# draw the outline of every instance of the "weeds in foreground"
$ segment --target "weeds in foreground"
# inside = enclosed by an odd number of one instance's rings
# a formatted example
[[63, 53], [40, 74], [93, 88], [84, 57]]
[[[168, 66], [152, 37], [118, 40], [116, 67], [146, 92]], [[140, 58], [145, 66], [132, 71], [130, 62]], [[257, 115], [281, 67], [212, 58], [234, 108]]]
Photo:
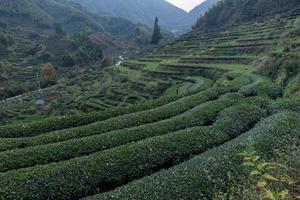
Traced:
[[300, 193], [299, 195], [300, 187], [300, 183], [297, 179], [295, 174], [299, 174], [299, 171], [288, 165], [275, 162], [268, 162], [263, 159], [258, 155], [257, 155], [255, 151], [245, 151], [237, 154], [243, 158], [243, 162], [242, 165], [251, 169], [250, 176], [256, 180], [256, 187], [260, 197], [265, 200], [289, 200], [300, 199]]

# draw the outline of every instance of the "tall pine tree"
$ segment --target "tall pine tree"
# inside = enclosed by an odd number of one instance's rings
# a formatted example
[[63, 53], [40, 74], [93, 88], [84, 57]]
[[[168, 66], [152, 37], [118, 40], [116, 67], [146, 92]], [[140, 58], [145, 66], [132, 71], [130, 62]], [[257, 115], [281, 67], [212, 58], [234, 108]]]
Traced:
[[159, 23], [158, 25], [159, 21], [157, 17], [156, 17], [154, 25], [153, 33], [152, 37], [151, 44], [158, 45], [160, 41], [162, 38], [162, 36], [160, 30]]

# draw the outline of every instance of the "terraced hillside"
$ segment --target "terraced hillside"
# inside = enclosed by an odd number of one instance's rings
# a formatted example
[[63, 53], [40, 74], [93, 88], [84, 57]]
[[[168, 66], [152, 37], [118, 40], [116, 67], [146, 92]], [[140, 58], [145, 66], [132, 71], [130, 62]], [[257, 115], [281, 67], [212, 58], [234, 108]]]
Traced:
[[[8, 100], [0, 102], [0, 122], [7, 123], [14, 121], [23, 120], [30, 121], [42, 118], [46, 116], [57, 116], [74, 114], [78, 114], [84, 112], [101, 111], [116, 107], [120, 107], [155, 98], [161, 95], [172, 83], [165, 80], [151, 80], [142, 73], [128, 74], [130, 70], [120, 70], [117, 68], [106, 68], [102, 69], [97, 65], [84, 69], [70, 70], [73, 72], [67, 72], [68, 76], [64, 75], [64, 79], [59, 81], [56, 85], [43, 89], [41, 94], [35, 87], [36, 92], [29, 92]], [[42, 106], [34, 104], [37, 99], [43, 99], [46, 104]], [[31, 78], [37, 82], [35, 73]], [[150, 84], [149, 88], [143, 86]], [[25, 77], [27, 81], [29, 77]]]
[[[164, 199], [230, 199], [230, 195], [234, 199], [259, 199], [255, 186], [257, 179], [249, 176], [252, 168], [242, 165], [242, 160], [237, 154], [250, 149], [254, 150], [255, 154], [266, 161], [278, 162], [288, 154], [286, 162], [296, 170], [288, 176], [299, 182], [299, 159], [294, 159], [299, 155], [300, 127], [299, 75], [300, 19], [300, 10], [279, 17], [246, 23], [215, 32], [206, 33], [195, 31], [170, 44], [160, 47], [144, 58], [136, 60], [127, 60], [120, 66], [111, 67], [114, 72], [127, 74], [134, 90], [152, 93], [159, 91], [157, 87], [164, 86], [159, 98], [148, 100], [143, 103], [114, 108], [83, 115], [76, 115], [40, 120], [29, 123], [0, 126], [0, 199]], [[300, 188], [294, 187], [289, 194], [292, 198], [298, 194]]]
[[[120, 107], [160, 96], [171, 83], [164, 81], [160, 81], [161, 85], [152, 81], [152, 87], [144, 89], [140, 87], [148, 83], [148, 79], [139, 74], [130, 77], [126, 71], [120, 72], [107, 67], [117, 61], [119, 56], [125, 57], [143, 53], [152, 48], [150, 45], [152, 29], [143, 24], [137, 24], [121, 18], [109, 17], [100, 13], [90, 13], [82, 7], [69, 1], [61, 0], [0, 0], [0, 125], [18, 121], [33, 121], [41, 118], [104, 110], [114, 107]], [[54, 73], [50, 82], [44, 75], [43, 66], [49, 63], [54, 67]], [[163, 42], [173, 40], [172, 34], [162, 30], [164, 37]], [[45, 105], [35, 105], [38, 100], [43, 100]], [[43, 90], [39, 93], [39, 85]]]
[[[24, 119], [31, 115], [33, 119], [49, 116], [53, 116], [101, 110], [119, 102], [111, 102], [102, 106], [101, 98], [90, 97], [104, 88], [98, 84], [105, 85], [106, 80], [102, 82], [101, 78], [106, 79], [108, 74], [103, 69], [117, 59], [119, 55], [125, 56], [138, 54], [142, 54], [150, 48], [152, 29], [144, 24], [137, 24], [124, 19], [106, 16], [102, 13], [91, 13], [82, 7], [69, 1], [63, 0], [0, 0], [0, 101], [12, 98], [18, 102], [0, 104], [0, 123]], [[55, 81], [47, 81], [42, 70], [43, 64], [51, 63], [56, 71]], [[48, 104], [43, 108], [36, 108], [34, 102], [40, 98], [44, 98]], [[39, 77], [42, 88], [47, 88], [43, 95], [37, 93], [38, 85], [37, 74]], [[162, 31], [165, 41], [173, 40], [173, 35], [166, 31]], [[145, 99], [134, 93], [134, 97], [129, 102], [136, 102], [138, 98]], [[84, 99], [83, 105], [80, 105], [78, 98]], [[79, 84], [73, 84], [79, 79], [83, 79]], [[106, 73], [105, 78], [101, 77], [100, 73]], [[48, 88], [54, 84], [56, 88]], [[87, 91], [79, 97], [82, 91]], [[124, 86], [119, 88], [124, 91]]]

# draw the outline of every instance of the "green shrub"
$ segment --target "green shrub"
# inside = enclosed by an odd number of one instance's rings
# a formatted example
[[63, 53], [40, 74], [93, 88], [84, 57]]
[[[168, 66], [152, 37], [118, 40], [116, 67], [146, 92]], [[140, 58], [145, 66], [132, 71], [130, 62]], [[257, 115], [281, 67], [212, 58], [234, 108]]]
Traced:
[[37, 164], [41, 164], [68, 159], [107, 149], [131, 142], [136, 141], [155, 136], [166, 134], [173, 131], [193, 126], [199, 126], [209, 124], [213, 122], [220, 111], [238, 101], [242, 97], [238, 94], [232, 94], [230, 95], [226, 95], [217, 100], [206, 102], [182, 114], [166, 120], [127, 129], [123, 129], [89, 137], [81, 138], [58, 143], [19, 149], [4, 152], [0, 152], [0, 171], [4, 171], [21, 168], [33, 166]]
[[7, 47], [13, 44], [14, 43], [14, 39], [8, 34], [0, 32], [0, 45], [4, 45], [2, 46]]
[[229, 72], [225, 74], [224, 74], [222, 78], [217, 81], [216, 82], [214, 86], [221, 87], [230, 87], [231, 89], [231, 91], [236, 91], [240, 89], [242, 87], [246, 85], [249, 85], [252, 81], [252, 77], [248, 75], [242, 75], [238, 73]]
[[287, 86], [284, 93], [284, 97], [289, 97], [298, 96], [299, 98], [300, 94], [300, 73], [299, 75], [292, 79]]
[[282, 99], [278, 99], [270, 104], [270, 111], [274, 113], [277, 113], [286, 110], [297, 112], [300, 112], [300, 99], [298, 98], [289, 98], [291, 99], [284, 98], [280, 98]]
[[66, 55], [62, 57], [62, 65], [65, 66], [74, 66], [76, 64], [74, 59], [72, 55]]
[[235, 105], [231, 107], [226, 109], [220, 114], [216, 123], [214, 126], [218, 129], [222, 130], [222, 132], [227, 134], [231, 136], [231, 137], [235, 137], [238, 136], [234, 134], [241, 132], [240, 131], [244, 132], [252, 128], [253, 124], [260, 120], [262, 117], [267, 115], [267, 111], [264, 109], [259, 107], [259, 106], [248, 104], [243, 103], [241, 104]]
[[[220, 144], [226, 136], [215, 132], [211, 129], [204, 128], [203, 130], [195, 129], [159, 137], [150, 139], [136, 143], [123, 146], [99, 153], [88, 156], [54, 164], [34, 167], [0, 174], [0, 196], [6, 199], [64, 199], [77, 198], [82, 196], [90, 190], [95, 189], [101, 191], [108, 185], [116, 185], [124, 183], [129, 179], [130, 180], [152, 173], [156, 168], [160, 168], [164, 166], [168, 160], [170, 161], [177, 156], [186, 157], [194, 151], [196, 153], [209, 147]], [[214, 139], [213, 135], [218, 135]], [[202, 142], [204, 144], [198, 145]]]
[[274, 149], [288, 149], [293, 142], [299, 141], [300, 137], [300, 115], [289, 112], [284, 112], [272, 116], [268, 118], [247, 133], [221, 146], [208, 151], [194, 158], [189, 161], [170, 169], [128, 184], [108, 193], [101, 194], [85, 199], [87, 200], [102, 199], [100, 200], [111, 199], [137, 199], [141, 200], [146, 199], [219, 199], [218, 195], [236, 192], [243, 182], [247, 181], [249, 172], [241, 165], [242, 160], [236, 155], [246, 149], [249, 145], [253, 146], [258, 154], [263, 156], [267, 160], [271, 157]]
[[247, 85], [241, 88], [240, 91], [243, 94], [247, 96], [251, 96], [264, 95], [270, 96], [272, 98], [276, 98], [281, 96], [282, 94], [282, 88], [281, 88], [274, 83], [270, 81], [262, 80], [260, 80], [253, 83], [254, 84]]
[[240, 100], [239, 103], [240, 104], [249, 104], [257, 106], [265, 109], [268, 110], [269, 108], [270, 103], [273, 102], [272, 99], [267, 96], [250, 96], [252, 97], [248, 97]]
[[[47, 165], [12, 171], [0, 174], [0, 195], [7, 199], [25, 199], [29, 198], [38, 199], [65, 199], [83, 197], [87, 192], [104, 191], [108, 186], [115, 187], [127, 182], [154, 172], [160, 169], [171, 166], [194, 155], [198, 154], [208, 149], [219, 145], [227, 141], [231, 138], [228, 134], [223, 134], [220, 127], [217, 129], [213, 127], [195, 127], [177, 132], [151, 138], [135, 143], [131, 143], [104, 151], [92, 154], [88, 156], [76, 158], [71, 160]], [[249, 119], [247, 115], [246, 117], [252, 122], [244, 121], [243, 117], [235, 115], [231, 121], [237, 121], [242, 120], [247, 125], [256, 121], [256, 118]], [[241, 134], [245, 127], [241, 127], [240, 130], [236, 129], [232, 131], [237, 131], [234, 135]]]

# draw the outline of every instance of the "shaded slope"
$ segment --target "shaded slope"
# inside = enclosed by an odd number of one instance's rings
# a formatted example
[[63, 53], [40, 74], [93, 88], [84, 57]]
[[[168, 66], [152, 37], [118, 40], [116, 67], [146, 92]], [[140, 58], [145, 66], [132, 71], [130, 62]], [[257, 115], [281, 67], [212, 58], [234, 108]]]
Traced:
[[116, 0], [112, 1], [108, 0], [100, 0], [102, 1], [94, 0], [72, 0], [82, 5], [90, 10], [95, 13], [105, 13], [109, 16], [121, 17], [137, 23], [143, 23], [147, 25], [152, 26], [156, 15], [160, 20], [160, 24], [164, 27], [170, 30], [174, 30], [183, 28], [179, 22], [188, 14], [184, 11], [163, 0], [150, 0], [152, 1], [144, 0]]
[[186, 27], [190, 28], [194, 25], [195, 25], [198, 19], [202, 16], [211, 8], [215, 5], [216, 5], [219, 0], [207, 0], [205, 1], [191, 10], [185, 18], [182, 23], [185, 24]]
[[280, 13], [285, 12], [291, 11], [295, 9], [299, 9], [299, 0], [291, 0], [287, 1], [283, 0], [266, 0], [262, 1], [256, 0], [244, 0], [240, 1], [230, 0], [225, 0], [221, 1], [200, 19], [199, 19], [197, 23], [194, 27], [196, 29], [203, 29], [207, 30], [227, 27], [235, 24], [269, 16], [273, 16]]
[[55, 23], [60, 23], [64, 26], [67, 31], [76, 31], [76, 32], [84, 30], [87, 31], [100, 31], [102, 30], [101, 26], [94, 21], [91, 17], [84, 13], [78, 10], [53, 0], [39, 1], [41, 0], [14, 0], [10, 1], [6, 0], [1, 0], [0, 4], [1, 10], [1, 20], [6, 21], [7, 24], [18, 24], [21, 26], [26, 24], [22, 24], [23, 21], [30, 23], [38, 27], [45, 28], [53, 28]]

